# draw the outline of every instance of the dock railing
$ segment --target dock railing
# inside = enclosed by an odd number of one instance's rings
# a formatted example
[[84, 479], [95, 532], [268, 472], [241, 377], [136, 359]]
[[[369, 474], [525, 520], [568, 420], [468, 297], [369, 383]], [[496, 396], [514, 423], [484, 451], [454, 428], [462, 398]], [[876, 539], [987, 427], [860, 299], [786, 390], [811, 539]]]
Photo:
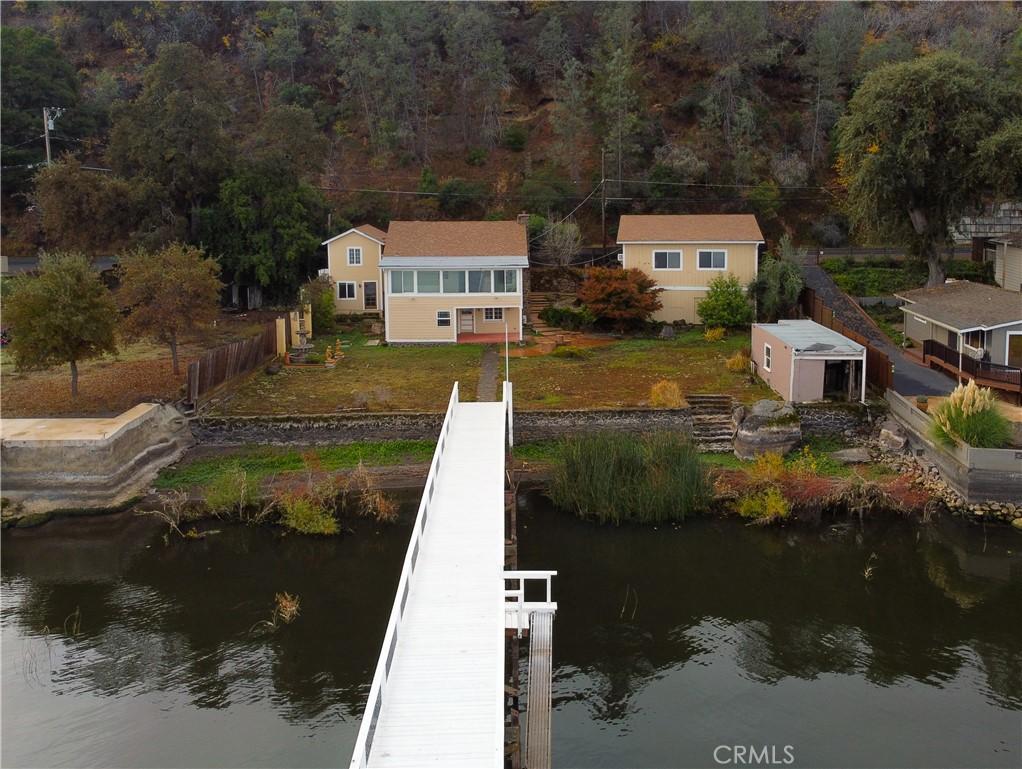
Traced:
[[[513, 626], [520, 638], [523, 629], [528, 627], [529, 613], [533, 611], [556, 611], [557, 605], [552, 599], [552, 590], [551, 579], [558, 574], [556, 570], [506, 570], [503, 574], [504, 581], [514, 581], [517, 586], [509, 588], [505, 586], [504, 594], [505, 598], [505, 611], [511, 610], [515, 622]], [[541, 581], [545, 583], [545, 600], [541, 602], [526, 602], [525, 597], [525, 583], [529, 581]]]
[[436, 487], [437, 477], [442, 460], [455, 409], [459, 401], [459, 386], [455, 381], [429, 470], [398, 583], [395, 600], [384, 637], [382, 647], [350, 763], [350, 769], [359, 769], [367, 766], [393, 660], [399, 635], [399, 631], [410, 589], [411, 579], [413, 575]]

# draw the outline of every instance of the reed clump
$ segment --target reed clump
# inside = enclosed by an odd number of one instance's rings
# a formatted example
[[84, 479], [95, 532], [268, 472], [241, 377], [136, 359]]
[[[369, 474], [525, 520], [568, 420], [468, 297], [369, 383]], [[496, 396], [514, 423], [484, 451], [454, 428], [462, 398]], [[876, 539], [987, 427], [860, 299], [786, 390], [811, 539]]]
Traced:
[[604, 432], [570, 437], [562, 440], [548, 493], [555, 504], [583, 518], [605, 523], [635, 523], [655, 524], [684, 519], [686, 515], [702, 512], [708, 508], [713, 492], [695, 447], [687, 437], [677, 433], [661, 432], [638, 436]]
[[365, 517], [373, 518], [379, 522], [388, 523], [396, 521], [398, 512], [398, 504], [388, 495], [380, 489], [377, 482], [360, 461], [350, 479], [350, 488], [355, 495], [359, 514]]
[[727, 370], [733, 373], [750, 373], [750, 357], [743, 349], [736, 352], [728, 358], [725, 364]]

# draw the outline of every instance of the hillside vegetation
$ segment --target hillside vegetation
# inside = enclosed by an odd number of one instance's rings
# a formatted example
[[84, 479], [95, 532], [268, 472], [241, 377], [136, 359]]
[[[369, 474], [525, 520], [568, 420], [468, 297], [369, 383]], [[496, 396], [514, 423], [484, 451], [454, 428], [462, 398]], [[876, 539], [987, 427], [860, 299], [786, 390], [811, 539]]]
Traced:
[[[533, 233], [542, 232], [543, 221], [572, 214], [588, 244], [601, 241], [599, 180], [606, 175], [608, 239], [621, 212], [754, 211], [771, 239], [786, 231], [821, 244], [838, 245], [848, 236], [835, 171], [832, 132], [857, 84], [878, 67], [948, 49], [976, 61], [994, 80], [1022, 82], [1022, 13], [1017, 5], [998, 3], [271, 3], [19, 3], [5, 4], [2, 41], [3, 245], [5, 255], [31, 254], [40, 249], [77, 249], [94, 256], [179, 239], [202, 245], [222, 262], [224, 278], [259, 282], [271, 296], [288, 296], [316, 265], [318, 242], [354, 222], [385, 226], [391, 218], [504, 218], [524, 210], [534, 215]], [[63, 107], [50, 134], [55, 164], [43, 168], [42, 107]]]

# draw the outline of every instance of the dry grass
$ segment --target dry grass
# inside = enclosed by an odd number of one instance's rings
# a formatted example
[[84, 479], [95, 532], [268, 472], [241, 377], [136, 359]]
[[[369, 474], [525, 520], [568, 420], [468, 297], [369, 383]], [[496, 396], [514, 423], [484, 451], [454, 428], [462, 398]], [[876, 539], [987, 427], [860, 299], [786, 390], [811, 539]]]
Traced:
[[669, 380], [661, 380], [652, 386], [650, 394], [650, 404], [657, 408], [668, 408], [673, 409], [680, 408], [683, 402], [681, 391], [677, 383]]
[[169, 348], [145, 342], [121, 345], [117, 355], [84, 362], [79, 365], [79, 397], [73, 401], [70, 394], [70, 371], [67, 365], [43, 371], [16, 372], [7, 354], [0, 354], [0, 405], [5, 418], [53, 416], [93, 416], [118, 414], [146, 400], [173, 400], [180, 395], [188, 363], [212, 347], [255, 333], [259, 324], [237, 320], [232, 320], [220, 324], [201, 337], [182, 345], [179, 351], [182, 375], [173, 374]]
[[675, 340], [626, 340], [591, 349], [593, 355], [583, 360], [567, 359], [550, 356], [528, 357], [512, 360], [511, 369], [516, 407], [524, 409], [622, 408], [648, 406], [651, 389], [660, 379], [677, 382], [683, 395], [693, 393], [720, 393], [733, 395], [746, 404], [775, 396], [763, 382], [750, 383], [748, 374], [729, 371], [726, 366], [727, 359], [750, 344], [748, 334], [732, 334], [720, 342], [707, 343], [698, 330], [680, 334]]
[[217, 408], [217, 413], [233, 415], [253, 414], [328, 413], [349, 410], [385, 411], [394, 410], [425, 411], [443, 411], [446, 407], [454, 380], [460, 382], [460, 395], [463, 400], [474, 400], [476, 392], [483, 347], [477, 344], [424, 347], [366, 347], [362, 336], [353, 336], [349, 347], [344, 348], [344, 358], [332, 369], [317, 367], [285, 368], [276, 375], [259, 374], [243, 385], [232, 398]]

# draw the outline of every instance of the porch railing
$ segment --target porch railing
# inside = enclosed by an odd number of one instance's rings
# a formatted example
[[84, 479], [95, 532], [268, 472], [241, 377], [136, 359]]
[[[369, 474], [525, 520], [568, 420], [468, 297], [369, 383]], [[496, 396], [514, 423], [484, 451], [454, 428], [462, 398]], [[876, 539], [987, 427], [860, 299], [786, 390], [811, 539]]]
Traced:
[[962, 353], [943, 344], [936, 340], [929, 339], [923, 341], [923, 350], [924, 360], [936, 359], [948, 365], [952, 368], [974, 379], [980, 379], [993, 383], [1006, 385], [1014, 389], [1022, 388], [1022, 368], [1003, 365], [990, 362], [977, 360], [966, 353]]

